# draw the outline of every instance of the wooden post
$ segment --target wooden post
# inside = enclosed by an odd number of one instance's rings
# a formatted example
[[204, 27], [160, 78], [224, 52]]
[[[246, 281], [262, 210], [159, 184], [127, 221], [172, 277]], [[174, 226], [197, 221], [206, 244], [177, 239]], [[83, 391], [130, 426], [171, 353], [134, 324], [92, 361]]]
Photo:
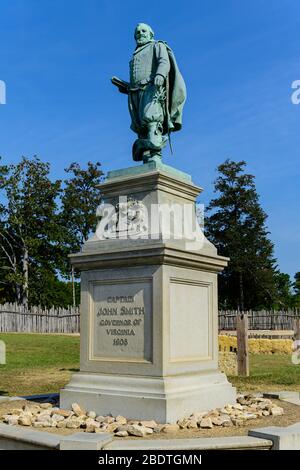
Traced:
[[294, 320], [294, 340], [297, 341], [295, 340], [300, 340], [300, 318], [298, 318]]
[[74, 272], [74, 268], [72, 265], [72, 291], [73, 303], [73, 307], [76, 307], [75, 289], [75, 287]]
[[247, 314], [237, 314], [237, 349], [238, 371], [238, 376], [249, 376], [249, 362], [248, 339], [248, 318]]

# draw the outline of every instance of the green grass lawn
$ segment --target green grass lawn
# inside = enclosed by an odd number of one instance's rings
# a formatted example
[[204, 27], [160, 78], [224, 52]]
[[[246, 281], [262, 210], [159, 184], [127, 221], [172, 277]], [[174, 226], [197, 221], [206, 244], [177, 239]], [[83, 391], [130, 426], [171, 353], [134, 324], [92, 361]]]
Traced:
[[[54, 335], [3, 333], [0, 337], [6, 344], [7, 352], [7, 365], [0, 365], [0, 395], [24, 395], [53, 392], [58, 392], [68, 381], [72, 373], [79, 369], [79, 346], [80, 340], [79, 336], [65, 335]], [[246, 378], [236, 377], [229, 377], [230, 381], [240, 390], [251, 390], [255, 391], [300, 390], [300, 365], [292, 365], [290, 355], [250, 355], [250, 377]]]
[[26, 395], [53, 392], [58, 392], [67, 382], [74, 371], [79, 368], [79, 346], [80, 340], [79, 336], [67, 335], [0, 333], [0, 340], [4, 341], [6, 345], [6, 365], [0, 365], [0, 395]]
[[296, 365], [291, 362], [291, 356], [287, 355], [273, 354], [274, 355], [263, 354], [259, 355], [250, 355], [250, 377], [229, 377], [229, 379], [239, 390], [252, 391], [291, 390], [300, 391], [300, 364]]

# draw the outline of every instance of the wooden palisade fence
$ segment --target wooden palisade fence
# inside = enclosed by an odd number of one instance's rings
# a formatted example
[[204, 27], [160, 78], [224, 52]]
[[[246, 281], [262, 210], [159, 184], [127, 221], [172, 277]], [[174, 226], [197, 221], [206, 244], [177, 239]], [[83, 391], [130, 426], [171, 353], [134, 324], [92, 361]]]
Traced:
[[53, 307], [50, 309], [44, 309], [40, 307], [32, 307], [28, 310], [21, 305], [7, 303], [0, 306], [0, 332], [16, 332], [39, 333], [79, 333], [80, 329], [80, 315], [78, 307], [70, 307], [66, 309]]
[[[44, 309], [41, 307], [33, 307], [27, 309], [20, 305], [7, 303], [0, 305], [0, 332], [16, 332], [49, 333], [80, 333], [80, 314], [79, 307], [58, 308]], [[278, 311], [265, 311], [249, 311], [245, 312], [231, 311], [219, 311], [219, 331], [236, 331], [237, 327], [237, 318], [238, 314], [248, 314], [248, 330], [294, 330], [295, 321], [300, 318], [300, 310]]]
[[300, 318], [300, 309], [290, 309], [292, 310], [266, 311], [268, 310], [254, 311], [246, 311], [242, 312], [236, 311], [219, 311], [219, 315], [218, 319], [219, 323], [219, 331], [235, 331], [237, 328], [237, 318], [239, 314], [247, 314], [248, 320], [248, 330], [294, 330], [294, 323], [297, 318]]

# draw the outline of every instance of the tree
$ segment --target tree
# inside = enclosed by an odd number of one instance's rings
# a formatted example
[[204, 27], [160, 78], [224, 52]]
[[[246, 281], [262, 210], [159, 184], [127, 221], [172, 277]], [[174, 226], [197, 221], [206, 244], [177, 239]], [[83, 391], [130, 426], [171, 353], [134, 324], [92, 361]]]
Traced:
[[297, 272], [294, 277], [295, 280], [294, 285], [294, 290], [296, 295], [299, 296], [300, 296], [300, 272]]
[[[14, 299], [14, 290], [17, 291], [18, 286], [15, 282], [13, 287], [9, 279], [13, 277], [17, 278], [17, 261], [14, 247], [7, 231], [6, 216], [5, 195], [0, 192], [1, 199], [0, 200], [0, 300], [5, 302]], [[8, 172], [8, 167], [0, 164], [0, 190], [4, 187], [5, 182]]]
[[[73, 287], [71, 282], [65, 282], [58, 278], [55, 273], [46, 269], [39, 269], [31, 274], [30, 279], [30, 303], [33, 305], [40, 305], [48, 308], [53, 306], [66, 308], [73, 304]], [[80, 283], [76, 282], [75, 285], [75, 303], [77, 306], [80, 302]]]
[[[50, 163], [44, 163], [37, 157], [30, 159], [23, 157], [20, 163], [13, 165], [0, 165], [0, 302], [15, 301], [24, 305], [31, 304], [47, 306], [56, 305], [66, 306], [79, 301], [79, 283], [63, 282], [62, 277], [70, 276], [70, 264], [67, 256], [72, 252], [78, 251], [96, 225], [96, 211], [100, 198], [97, 186], [101, 181], [102, 173], [99, 163], [88, 163], [86, 170], [75, 162], [65, 171], [72, 176], [65, 180], [63, 189], [60, 180], [50, 180]], [[73, 296], [73, 286], [75, 291]]]
[[276, 289], [277, 294], [276, 299], [274, 306], [275, 309], [288, 309], [293, 307], [293, 300], [292, 289], [293, 285], [289, 275], [284, 273], [277, 272], [275, 275]]
[[60, 216], [60, 222], [65, 231], [65, 235], [60, 268], [63, 275], [70, 276], [70, 266], [67, 255], [71, 253], [78, 252], [83, 244], [88, 238], [92, 230], [96, 230], [97, 219], [96, 214], [96, 210], [100, 202], [100, 194], [97, 185], [101, 182], [103, 173], [100, 168], [101, 164], [99, 162], [93, 163], [88, 161], [87, 169], [81, 168], [78, 163], [72, 163], [65, 171], [72, 176], [64, 181], [64, 187], [62, 199], [62, 206]]
[[297, 308], [300, 308], [300, 272], [297, 272], [294, 277], [295, 280], [293, 285], [294, 291], [293, 302], [293, 306]]
[[207, 211], [210, 215], [206, 219], [205, 232], [218, 249], [219, 254], [230, 258], [229, 264], [220, 277], [220, 305], [225, 308], [252, 309], [271, 307], [276, 299], [276, 284], [275, 277], [276, 269], [272, 243], [268, 238], [268, 232], [265, 225], [267, 215], [260, 206], [253, 175], [244, 173], [245, 161], [235, 162], [228, 159], [218, 167], [219, 175], [215, 182], [215, 191], [219, 195], [209, 203]]
[[57, 197], [59, 196], [61, 181], [51, 182], [49, 177], [50, 167], [48, 163], [44, 163], [37, 157], [30, 159], [23, 157], [19, 164], [0, 167], [0, 189], [3, 193], [5, 201], [2, 207], [2, 217], [0, 229], [2, 260], [6, 272], [1, 281], [14, 287], [15, 300], [27, 307], [30, 295], [30, 276], [36, 274], [40, 270], [54, 273], [56, 268], [59, 242], [62, 238], [62, 232], [57, 215]]

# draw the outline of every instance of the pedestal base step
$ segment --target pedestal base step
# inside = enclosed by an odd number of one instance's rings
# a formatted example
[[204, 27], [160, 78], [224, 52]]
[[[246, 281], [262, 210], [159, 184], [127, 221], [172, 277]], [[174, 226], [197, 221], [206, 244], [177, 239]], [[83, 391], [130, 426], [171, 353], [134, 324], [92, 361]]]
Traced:
[[228, 403], [234, 403], [236, 399], [236, 391], [227, 380], [225, 375], [219, 372], [167, 377], [151, 377], [115, 376], [107, 374], [86, 373], [82, 372], [74, 374], [69, 384], [61, 391], [60, 400], [60, 408], [69, 409], [74, 402], [88, 410], [92, 410], [101, 415], [109, 415], [116, 416], [120, 414], [131, 419], [155, 420], [161, 423], [174, 423], [180, 418], [196, 411], [206, 411], [223, 406]]

